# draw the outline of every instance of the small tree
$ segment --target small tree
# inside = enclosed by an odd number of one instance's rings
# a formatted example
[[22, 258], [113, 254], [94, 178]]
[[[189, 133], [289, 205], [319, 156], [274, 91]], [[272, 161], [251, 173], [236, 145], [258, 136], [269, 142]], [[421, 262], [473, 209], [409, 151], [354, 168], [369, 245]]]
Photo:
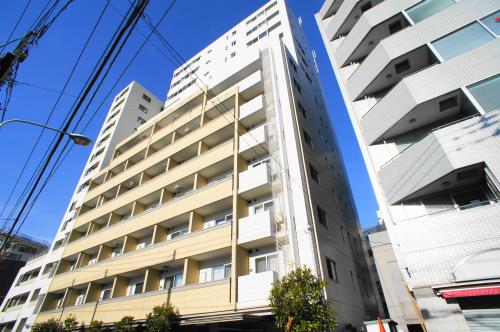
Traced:
[[132, 316], [125, 316], [118, 322], [116, 322], [112, 325], [114, 325], [114, 331], [119, 332], [131, 332], [135, 331], [135, 329], [133, 325], [134, 323], [134, 317]]
[[64, 331], [68, 331], [67, 332], [75, 330], [78, 325], [78, 322], [75, 316], [71, 314], [64, 320], [63, 324], [64, 330]]
[[91, 321], [89, 328], [88, 327], [87, 331], [92, 332], [98, 332], [103, 330], [103, 321], [98, 320], [95, 320]]
[[152, 313], [147, 314], [146, 319], [146, 330], [149, 332], [165, 332], [170, 330], [175, 321], [178, 316], [178, 311], [171, 305], [164, 304], [154, 307]]
[[313, 332], [335, 328], [337, 324], [330, 306], [323, 296], [323, 291], [326, 286], [325, 280], [320, 280], [312, 274], [309, 268], [304, 267], [295, 269], [281, 279], [273, 283], [273, 285], [270, 296], [270, 303], [274, 316], [276, 327], [285, 329], [288, 332]]
[[32, 328], [32, 332], [62, 332], [63, 330], [62, 326], [61, 325], [57, 320], [52, 318], [47, 321], [34, 324]]

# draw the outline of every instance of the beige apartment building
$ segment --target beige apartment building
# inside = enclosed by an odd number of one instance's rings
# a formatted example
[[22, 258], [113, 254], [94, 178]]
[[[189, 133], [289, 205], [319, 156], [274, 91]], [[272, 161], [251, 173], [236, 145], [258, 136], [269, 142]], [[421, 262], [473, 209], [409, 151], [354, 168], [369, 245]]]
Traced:
[[268, 296], [273, 282], [296, 266], [309, 266], [314, 273], [329, 281], [325, 296], [335, 309], [340, 331], [349, 325], [360, 327], [365, 318], [374, 318], [377, 313], [374, 293], [371, 287], [357, 215], [337, 144], [324, 102], [314, 60], [307, 48], [299, 20], [292, 15], [284, 0], [269, 2], [196, 55], [175, 71], [163, 111], [142, 125], [136, 132], [117, 144], [109, 164], [93, 177], [65, 249], [36, 320], [62, 319], [72, 314], [87, 324], [94, 320], [113, 323], [128, 314], [142, 321], [155, 305], [171, 303], [179, 310], [182, 326], [197, 326], [209, 324], [211, 328], [272, 328]]

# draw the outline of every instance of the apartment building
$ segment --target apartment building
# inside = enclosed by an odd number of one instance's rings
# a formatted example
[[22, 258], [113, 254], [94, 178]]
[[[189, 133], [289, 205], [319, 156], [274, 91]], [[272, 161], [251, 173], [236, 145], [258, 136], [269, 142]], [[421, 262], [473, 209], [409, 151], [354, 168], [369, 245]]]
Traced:
[[[5, 253], [0, 260], [0, 273], [2, 277], [2, 281], [0, 284], [0, 302], [3, 302], [6, 295], [19, 270], [25, 265], [27, 261], [46, 252], [48, 248], [48, 244], [23, 234], [18, 233], [11, 239], [5, 250]], [[0, 247], [6, 239], [6, 234], [0, 233]]]
[[146, 122], [162, 111], [162, 102], [139, 84], [134, 81], [124, 89], [115, 97], [93, 146], [90, 155], [63, 217], [50, 249], [45, 255], [36, 257], [28, 261], [24, 267], [19, 270], [17, 276], [0, 308], [0, 331], [27, 331], [31, 328], [42, 301], [46, 294], [71, 233], [78, 212], [81, 207], [93, 176], [103, 168], [116, 153], [115, 148], [117, 143], [137, 130]]
[[136, 132], [119, 142], [109, 163], [93, 176], [37, 320], [62, 319], [72, 314], [80, 321], [100, 320], [110, 324], [129, 314], [140, 321], [157, 305], [170, 302], [179, 310], [182, 326], [193, 327], [260, 329], [272, 328], [268, 298], [272, 283], [295, 266], [309, 266], [315, 274], [329, 281], [325, 295], [335, 308], [340, 330], [349, 325], [360, 327], [365, 317], [376, 317], [376, 303], [367, 268], [358, 220], [341, 157], [324, 102], [315, 65], [300, 25], [283, 0], [268, 2], [174, 71], [164, 111], [147, 122]]
[[494, 331], [500, 326], [500, 290], [498, 286], [500, 253], [499, 205], [500, 141], [498, 120], [500, 115], [500, 1], [496, 0], [424, 0], [326, 0], [316, 18], [356, 134], [401, 272], [417, 301], [428, 331]]

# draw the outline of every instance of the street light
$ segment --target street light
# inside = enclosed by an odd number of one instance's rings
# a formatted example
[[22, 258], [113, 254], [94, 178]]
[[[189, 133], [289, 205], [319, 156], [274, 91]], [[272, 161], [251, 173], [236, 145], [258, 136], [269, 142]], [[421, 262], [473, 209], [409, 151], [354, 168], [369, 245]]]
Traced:
[[89, 138], [85, 136], [75, 133], [70, 133], [59, 130], [58, 129], [47, 126], [37, 123], [25, 120], [17, 119], [12, 119], [0, 123], [0, 128], [5, 125], [9, 123], [17, 122], [21, 123], [25, 123], [45, 128], [54, 131], [64, 134], [69, 136], [70, 138], [75, 144], [83, 146], [87, 146], [91, 144], [92, 140]]

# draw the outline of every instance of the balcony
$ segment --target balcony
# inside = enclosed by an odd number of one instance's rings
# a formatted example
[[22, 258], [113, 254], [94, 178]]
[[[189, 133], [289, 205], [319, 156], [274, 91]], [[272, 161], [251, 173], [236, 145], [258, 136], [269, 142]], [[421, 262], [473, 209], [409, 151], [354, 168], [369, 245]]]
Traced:
[[497, 123], [500, 119], [500, 109], [479, 117], [475, 117], [434, 130], [402, 151], [382, 167], [379, 172], [380, 181], [390, 204], [395, 204], [402, 201], [452, 188], [459, 178], [457, 172], [461, 172], [465, 168], [484, 163], [494, 169], [497, 164], [498, 146], [500, 146], [500, 136]]
[[230, 296], [230, 283], [228, 279], [223, 280], [192, 285], [158, 291], [147, 292], [131, 296], [126, 296], [94, 302], [79, 306], [66, 307], [63, 314], [61, 316], [61, 309], [51, 310], [39, 313], [36, 321], [45, 321], [51, 318], [59, 319], [63, 320], [70, 315], [74, 315], [80, 320], [88, 322], [93, 319], [102, 321], [105, 323], [110, 323], [118, 321], [122, 318], [125, 312], [137, 318], [145, 317], [147, 313], [151, 312], [153, 307], [162, 304], [166, 302], [175, 305], [181, 315], [187, 315], [195, 313], [206, 313], [232, 309], [233, 308], [229, 302]]
[[260, 93], [262, 93], [262, 75], [260, 69], [243, 80], [239, 84], [239, 92], [242, 97], [247, 100], [252, 99]]
[[267, 137], [267, 126], [263, 125], [253, 129], [246, 133], [240, 136], [239, 143], [239, 152], [242, 157], [248, 160], [255, 158], [262, 154], [267, 153], [268, 149]]
[[[428, 49], [426, 44], [442, 37], [470, 23], [479, 17], [488, 14], [497, 9], [498, 5], [485, 1], [478, 4], [473, 1], [461, 1], [445, 10], [426, 18], [425, 24], [419, 24], [403, 30], [382, 40], [367, 57], [346, 83], [349, 94], [354, 101], [368, 95], [376, 94], [395, 85], [401, 78], [422, 69], [437, 61], [433, 58], [428, 57], [433, 54]], [[485, 50], [483, 54], [489, 54]], [[405, 65], [404, 61], [409, 61]]]
[[241, 219], [239, 221], [239, 227], [238, 244], [248, 249], [274, 243], [274, 239], [275, 229], [273, 221], [273, 215], [271, 211], [267, 210]]
[[119, 256], [107, 259], [92, 265], [87, 265], [78, 269], [60, 274], [55, 276], [50, 286], [50, 291], [60, 290], [65, 288], [90, 282], [104, 278], [127, 273], [151, 266], [159, 265], [171, 261], [191, 257], [212, 251], [230, 248], [231, 244], [231, 231], [230, 222], [222, 225], [203, 230], [198, 231], [173, 239], [163, 241], [146, 247], [142, 249], [128, 252]]
[[70, 243], [66, 246], [65, 257], [79, 253], [87, 249], [137, 231], [153, 225], [162, 220], [167, 220], [226, 198], [232, 196], [232, 178], [227, 178], [222, 181], [213, 183], [178, 198], [170, 200], [154, 209], [149, 210], [130, 218], [125, 221], [116, 223], [110, 226], [92, 234], [92, 235]]
[[340, 44], [335, 53], [336, 62], [342, 67], [353, 61], [359, 61], [365, 58], [381, 40], [403, 29], [409, 25], [408, 21], [406, 20], [401, 11], [422, 0], [387, 0], [362, 15], [351, 31]]
[[326, 28], [326, 34], [329, 40], [333, 40], [343, 35], [347, 35], [351, 30], [358, 20], [363, 14], [366, 10], [367, 11], [378, 4], [384, 0], [377, 0], [367, 1], [363, 2], [358, 0], [344, 0], [340, 5], [333, 18], [329, 22]]
[[266, 119], [266, 114], [264, 106], [264, 99], [263, 95], [260, 95], [247, 102], [240, 107], [240, 123], [247, 127], [254, 125], [263, 121]]
[[237, 308], [240, 309], [251, 307], [262, 306], [268, 305], [270, 291], [272, 287], [272, 283], [278, 279], [278, 273], [274, 271], [266, 271], [268, 272], [256, 273], [238, 277], [238, 299]]
[[[446, 61], [404, 78], [362, 117], [361, 124], [366, 141], [369, 144], [401, 134], [460, 113], [470, 114], [471, 106], [467, 106], [467, 101], [460, 89], [464, 86], [480, 81], [497, 73], [500, 65], [500, 43], [493, 41], [480, 47]], [[450, 104], [450, 98], [454, 98], [456, 102], [450, 107], [442, 107], [441, 103]], [[468, 66], [462, 66], [465, 62]]]
[[271, 193], [272, 189], [271, 185], [272, 181], [271, 170], [268, 164], [264, 163], [240, 173], [239, 182], [239, 188], [238, 193], [244, 198], [248, 200], [263, 196]]

